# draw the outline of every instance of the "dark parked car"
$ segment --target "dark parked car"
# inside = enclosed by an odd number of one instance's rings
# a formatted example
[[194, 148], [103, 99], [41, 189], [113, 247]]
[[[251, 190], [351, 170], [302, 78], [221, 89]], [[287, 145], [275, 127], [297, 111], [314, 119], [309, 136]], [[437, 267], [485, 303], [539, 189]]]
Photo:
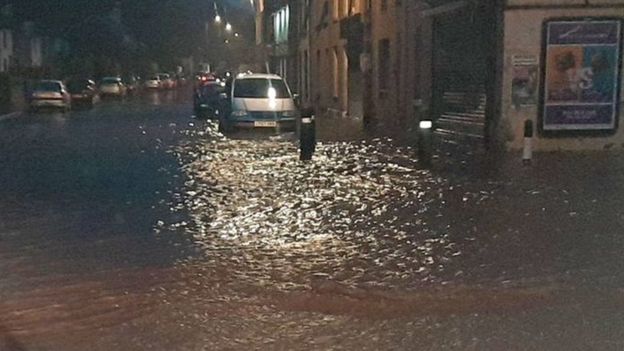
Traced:
[[95, 103], [98, 98], [98, 94], [96, 84], [94, 81], [87, 79], [73, 79], [68, 81], [67, 86], [68, 91], [71, 97], [72, 103], [77, 104], [85, 104], [91, 106]]
[[223, 110], [223, 99], [221, 98], [221, 94], [225, 93], [225, 84], [215, 81], [210, 81], [203, 84], [194, 91], [194, 109], [195, 115], [199, 118], [203, 118], [218, 119]]
[[127, 90], [128, 93], [131, 94], [136, 93], [140, 85], [139, 81], [137, 77], [132, 75], [127, 76], [123, 77], [122, 81], [125, 86], [126, 86]]

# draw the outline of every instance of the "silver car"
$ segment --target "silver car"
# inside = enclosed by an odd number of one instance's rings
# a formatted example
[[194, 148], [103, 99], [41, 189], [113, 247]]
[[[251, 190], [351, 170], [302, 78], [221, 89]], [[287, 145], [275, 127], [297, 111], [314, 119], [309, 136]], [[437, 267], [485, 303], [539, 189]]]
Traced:
[[150, 89], [159, 89], [162, 87], [162, 83], [159, 76], [150, 76], [144, 83], [145, 88]]
[[44, 108], [53, 108], [62, 109], [63, 111], [67, 111], [71, 109], [71, 97], [62, 81], [55, 80], [42, 80], [35, 85], [30, 96], [29, 103], [30, 109], [35, 111]]
[[103, 96], [120, 97], [125, 97], [127, 93], [127, 88], [123, 83], [121, 78], [117, 77], [106, 77], [101, 80], [99, 87], [100, 94]]

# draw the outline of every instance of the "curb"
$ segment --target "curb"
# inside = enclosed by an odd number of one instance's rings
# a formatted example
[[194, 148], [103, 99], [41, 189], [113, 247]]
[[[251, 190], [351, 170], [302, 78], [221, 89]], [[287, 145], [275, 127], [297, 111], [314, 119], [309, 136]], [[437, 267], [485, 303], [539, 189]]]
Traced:
[[0, 122], [17, 117], [22, 113], [18, 111], [15, 112], [9, 113], [4, 115], [0, 115]]

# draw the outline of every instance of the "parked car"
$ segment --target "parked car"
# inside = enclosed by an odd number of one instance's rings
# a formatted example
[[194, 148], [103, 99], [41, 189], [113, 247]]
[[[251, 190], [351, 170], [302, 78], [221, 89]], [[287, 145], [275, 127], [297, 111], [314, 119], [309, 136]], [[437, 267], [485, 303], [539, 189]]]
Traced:
[[99, 85], [99, 90], [101, 95], [104, 96], [117, 97], [122, 98], [126, 96], [127, 92], [127, 88], [123, 83], [121, 78], [117, 77], [107, 77], [102, 79]]
[[176, 74], [177, 85], [180, 87], [186, 86], [187, 82], [187, 79], [185, 75], [183, 74], [178, 74], [177, 76]]
[[209, 81], [214, 81], [217, 79], [213, 74], [205, 72], [199, 72], [195, 74], [194, 84], [194, 88], [196, 89], [200, 87], [203, 84]]
[[199, 118], [204, 118], [217, 119], [224, 109], [222, 105], [224, 102], [221, 98], [223, 93], [225, 93], [225, 84], [215, 81], [210, 81], [197, 88], [194, 92], [194, 109], [195, 115]]
[[135, 93], [138, 89], [140, 84], [139, 85], [139, 81], [137, 77], [133, 75], [130, 75], [123, 77], [122, 82], [126, 87], [127, 89], [127, 93], [131, 94]]
[[170, 75], [166, 73], [160, 73], [162, 74], [158, 74], [158, 76], [161, 82], [161, 88], [164, 89], [173, 89], [174, 87], [174, 83]]
[[36, 111], [43, 108], [54, 108], [64, 110], [62, 111], [67, 111], [71, 109], [71, 97], [62, 81], [54, 80], [42, 80], [35, 84], [29, 99], [29, 106], [31, 110]]
[[178, 85], [178, 80], [176, 74], [170, 73], [169, 75], [171, 82], [171, 88], [173, 89], [177, 88], [179, 84]]
[[72, 104], [85, 104], [91, 106], [95, 103], [98, 97], [97, 87], [95, 82], [91, 80], [87, 79], [73, 79], [68, 81], [67, 85], [67, 89], [71, 97]]
[[150, 76], [146, 79], [144, 83], [144, 87], [148, 89], [161, 89], [162, 87], [162, 81], [161, 81], [159, 76], [157, 75], [153, 75], [155, 76]]
[[269, 74], [244, 74], [238, 76], [233, 80], [230, 93], [227, 99], [230, 105], [229, 112], [221, 117], [219, 126], [221, 130], [228, 131], [234, 128], [265, 128], [294, 129], [299, 112], [298, 111], [292, 94], [287, 84], [280, 76]]

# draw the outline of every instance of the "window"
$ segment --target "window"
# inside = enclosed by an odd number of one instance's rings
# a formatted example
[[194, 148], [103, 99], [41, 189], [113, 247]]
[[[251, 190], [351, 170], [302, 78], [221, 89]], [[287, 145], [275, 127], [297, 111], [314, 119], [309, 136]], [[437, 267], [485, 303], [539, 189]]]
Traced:
[[390, 39], [383, 39], [379, 41], [378, 52], [378, 84], [380, 95], [385, 95], [388, 88], [388, 84], [390, 69]]
[[315, 68], [316, 68], [315, 72], [316, 78], [314, 81], [317, 82], [315, 85], [316, 94], [314, 98], [317, 103], [319, 99], [321, 99], [323, 89], [319, 89], [318, 86], [319, 86], [318, 82], [323, 80], [322, 79], [323, 65], [322, 60], [321, 51], [317, 49], [316, 56], [316, 64]]
[[299, 7], [299, 15], [300, 13], [299, 23], [300, 35], [304, 36], [306, 34], [309, 32], [309, 16], [308, 12], [310, 8], [309, 0], [306, 0], [304, 4], [303, 5]]
[[290, 94], [283, 80], [278, 79], [247, 78], [249, 79], [240, 79], [235, 81], [234, 86], [234, 98], [268, 98], [272, 87], [275, 91], [275, 98], [289, 98]]
[[219, 84], [218, 83], [214, 83], [212, 84], [208, 84], [203, 86], [200, 90], [202, 96], [205, 97], [218, 97], [220, 93], [224, 92], [225, 89]]
[[272, 15], [273, 23], [274, 39], [275, 43], [285, 43], [288, 39], [289, 33], [288, 28], [289, 30], [289, 21], [290, 11], [288, 5], [278, 11]]
[[360, 7], [360, 0], [349, 0], [349, 14], [347, 15], [351, 16], [357, 13], [361, 12]]
[[343, 18], [348, 16], [350, 11], [349, 10], [349, 0], [340, 0], [340, 7], [339, 11], [340, 15], [340, 18]]
[[421, 49], [422, 45], [422, 27], [418, 26], [414, 34], [414, 41], [413, 50], [414, 50], [413, 54], [416, 62], [415, 69], [415, 75], [413, 81], [417, 83], [414, 86], [414, 99], [420, 99], [421, 97], [420, 84], [417, 84], [422, 80], [421, 67], [422, 53]]
[[61, 85], [56, 82], [44, 81], [37, 84], [34, 90], [36, 91], [49, 92], [61, 92]]

